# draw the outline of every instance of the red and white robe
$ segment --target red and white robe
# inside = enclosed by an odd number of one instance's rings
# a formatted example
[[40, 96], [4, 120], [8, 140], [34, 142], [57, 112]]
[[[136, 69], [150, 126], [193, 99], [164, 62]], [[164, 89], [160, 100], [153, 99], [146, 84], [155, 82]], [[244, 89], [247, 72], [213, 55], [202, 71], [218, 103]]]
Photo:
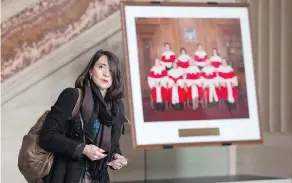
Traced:
[[212, 66], [207, 66], [202, 69], [202, 80], [204, 88], [205, 88], [207, 100], [209, 102], [218, 102], [218, 97], [217, 93], [216, 88], [217, 87], [219, 83], [216, 71]]
[[233, 103], [238, 99], [238, 88], [237, 90], [238, 83], [238, 79], [232, 67], [228, 65], [226, 66], [221, 65], [218, 69], [218, 73], [220, 81], [221, 89], [222, 91], [221, 98], [228, 101], [228, 102]]
[[206, 52], [204, 51], [196, 51], [194, 54], [194, 60], [197, 66], [204, 67], [206, 63], [206, 61], [208, 57]]
[[187, 97], [188, 101], [191, 101], [195, 99], [200, 98], [200, 99], [204, 97], [204, 92], [202, 86], [201, 74], [200, 69], [196, 66], [190, 66], [188, 70], [187, 71], [186, 75], [185, 80], [187, 87]]
[[182, 70], [178, 68], [179, 69], [172, 69], [168, 71], [168, 76], [169, 78], [168, 82], [169, 92], [169, 102], [172, 104], [184, 103], [185, 102], [185, 98], [184, 81], [183, 74]]
[[165, 67], [170, 68], [172, 67], [172, 64], [176, 59], [175, 53], [171, 51], [164, 51], [161, 56], [161, 62]]
[[177, 66], [185, 73], [190, 65], [190, 60], [191, 60], [190, 56], [186, 54], [183, 54], [178, 57], [178, 61]]
[[216, 55], [217, 56], [211, 56], [210, 59], [211, 65], [217, 69], [222, 65], [222, 58], [220, 56]]
[[156, 103], [160, 103], [167, 100], [168, 99], [167, 90], [167, 81], [168, 79], [167, 72], [164, 66], [158, 66], [160, 67], [154, 66], [153, 66], [150, 71], [150, 73], [147, 79], [148, 80], [148, 84], [151, 90], [151, 93], [152, 101]]

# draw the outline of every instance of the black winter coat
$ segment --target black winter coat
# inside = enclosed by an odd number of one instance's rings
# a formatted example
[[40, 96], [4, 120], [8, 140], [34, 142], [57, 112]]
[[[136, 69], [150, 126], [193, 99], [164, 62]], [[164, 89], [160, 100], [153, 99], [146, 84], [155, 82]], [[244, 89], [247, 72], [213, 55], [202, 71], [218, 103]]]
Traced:
[[[79, 183], [85, 167], [85, 161], [86, 157], [82, 153], [86, 144], [82, 142], [84, 137], [83, 135], [82, 124], [78, 113], [73, 119], [69, 120], [78, 98], [78, 90], [75, 88], [65, 88], [62, 92], [53, 106], [52, 106], [39, 137], [39, 144], [41, 148], [54, 153], [54, 163], [48, 176], [43, 179], [45, 183]], [[121, 153], [119, 142], [121, 131], [122, 123], [112, 126], [112, 137], [111, 141], [112, 145], [112, 154], [107, 156], [111, 157], [116, 153], [122, 154]], [[99, 181], [102, 183], [109, 183], [109, 177], [107, 167], [105, 167], [101, 174], [102, 179]], [[122, 106], [122, 110], [119, 111], [124, 114], [124, 106]], [[121, 118], [120, 120], [125, 120]]]

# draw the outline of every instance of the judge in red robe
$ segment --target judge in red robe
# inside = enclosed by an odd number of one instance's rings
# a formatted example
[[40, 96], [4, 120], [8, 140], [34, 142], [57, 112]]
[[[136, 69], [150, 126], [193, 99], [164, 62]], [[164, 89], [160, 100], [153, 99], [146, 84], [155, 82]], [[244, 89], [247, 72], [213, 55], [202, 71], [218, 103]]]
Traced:
[[175, 110], [183, 108], [185, 100], [185, 91], [184, 87], [185, 85], [183, 76], [184, 74], [180, 68], [178, 68], [176, 63], [173, 63], [173, 67], [172, 69], [168, 71], [168, 82], [169, 98], [169, 102]]
[[181, 53], [177, 60], [178, 60], [177, 64], [178, 68], [180, 68], [185, 74], [188, 69], [190, 65], [191, 59], [191, 57], [187, 54], [187, 50], [185, 48], [181, 48]]
[[210, 57], [210, 61], [212, 66], [217, 69], [222, 65], [222, 58], [220, 57], [218, 52], [216, 48], [213, 48], [212, 56]]
[[202, 69], [206, 64], [206, 62], [208, 58], [207, 54], [204, 50], [201, 44], [200, 43], [197, 47], [197, 49], [194, 54], [194, 56], [195, 64], [199, 67], [197, 68]]
[[216, 87], [218, 87], [219, 83], [219, 78], [215, 69], [211, 64], [210, 61], [207, 61], [206, 65], [202, 70], [202, 82], [205, 89], [206, 94], [205, 96], [207, 100], [209, 103], [218, 102], [218, 96], [217, 92]]
[[172, 50], [171, 52], [170, 45], [169, 43], [165, 43], [164, 46], [164, 50], [161, 56], [161, 61], [162, 65], [166, 67], [167, 70], [171, 69], [172, 65], [176, 60], [176, 56], [174, 52]]
[[148, 84], [151, 90], [151, 96], [153, 104], [153, 105], [157, 111], [158, 110], [164, 111], [165, 107], [165, 101], [169, 100], [168, 99], [167, 82], [168, 78], [166, 69], [162, 64], [161, 66], [160, 60], [156, 59], [155, 61], [155, 65], [151, 68], [150, 73], [147, 79], [148, 80]]
[[236, 100], [238, 100], [238, 87], [237, 89], [238, 83], [238, 79], [232, 67], [228, 65], [225, 59], [222, 60], [222, 64], [218, 69], [218, 74], [219, 76], [222, 93], [221, 98], [222, 96], [222, 99], [227, 101], [230, 103], [235, 103]]
[[190, 104], [190, 101], [193, 105], [193, 106], [194, 111], [197, 107], [198, 109], [198, 101], [199, 99], [203, 99], [204, 95], [204, 92], [202, 86], [201, 72], [199, 68], [195, 64], [193, 61], [190, 67], [189, 67], [185, 76], [185, 80], [187, 87], [187, 99]]

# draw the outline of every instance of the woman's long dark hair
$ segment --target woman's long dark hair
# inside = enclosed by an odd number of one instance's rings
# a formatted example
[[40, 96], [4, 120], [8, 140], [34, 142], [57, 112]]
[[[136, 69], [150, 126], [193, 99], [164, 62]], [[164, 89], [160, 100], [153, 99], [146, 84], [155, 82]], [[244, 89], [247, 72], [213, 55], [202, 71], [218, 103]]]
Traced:
[[78, 88], [85, 89], [83, 88], [87, 85], [90, 78], [89, 72], [94, 66], [101, 56], [106, 56], [108, 59], [109, 68], [111, 73], [112, 79], [112, 85], [107, 91], [105, 98], [105, 100], [113, 100], [120, 99], [124, 97], [123, 88], [124, 87], [123, 78], [121, 70], [120, 62], [117, 56], [111, 52], [110, 51], [98, 50], [92, 57], [87, 65], [81, 74], [80, 74], [75, 83], [75, 87]]

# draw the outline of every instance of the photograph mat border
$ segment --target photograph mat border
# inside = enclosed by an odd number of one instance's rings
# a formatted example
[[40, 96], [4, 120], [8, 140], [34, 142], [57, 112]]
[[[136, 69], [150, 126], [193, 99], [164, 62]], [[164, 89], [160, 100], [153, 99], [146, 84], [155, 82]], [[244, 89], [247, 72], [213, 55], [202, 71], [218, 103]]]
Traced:
[[[248, 7], [187, 7], [159, 6], [137, 6], [125, 5], [124, 9], [126, 28], [126, 42], [128, 49], [128, 54], [131, 86], [141, 86], [140, 80], [136, 31], [135, 18], [239, 18], [240, 20], [244, 58], [244, 63], [246, 78], [249, 114], [250, 118], [248, 119], [204, 120], [189, 121], [151, 122], [144, 123], [141, 91], [141, 87], [132, 87], [132, 92], [133, 110], [135, 125], [135, 133], [136, 145], [149, 145], [185, 143], [211, 142], [232, 141], [261, 140], [261, 135], [259, 121], [257, 100], [255, 88], [255, 81], [252, 54]], [[178, 138], [178, 129], [199, 128], [208, 128], [208, 127], [212, 128], [216, 127], [220, 128], [220, 136], [191, 137], [185, 138]], [[161, 129], [168, 132], [168, 133], [161, 135]], [[179, 10], [180, 14], [173, 15], [173, 12]], [[151, 136], [149, 136], [149, 132], [151, 132]], [[207, 12], [212, 11], [212, 14]], [[150, 14], [146, 12], [152, 12]]]

